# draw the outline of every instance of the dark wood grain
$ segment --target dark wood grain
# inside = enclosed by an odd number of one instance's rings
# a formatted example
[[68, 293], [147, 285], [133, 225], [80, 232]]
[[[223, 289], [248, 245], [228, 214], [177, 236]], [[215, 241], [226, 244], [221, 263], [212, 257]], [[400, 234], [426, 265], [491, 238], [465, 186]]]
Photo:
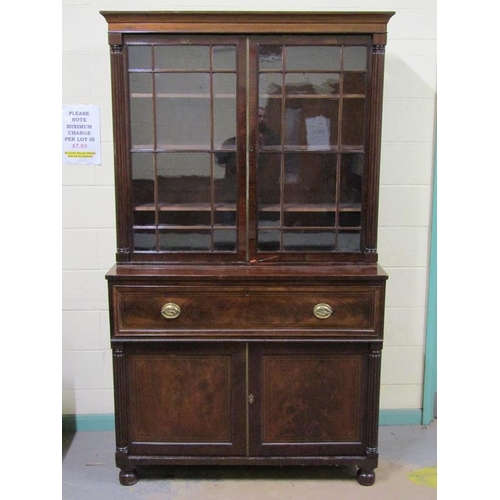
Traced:
[[[264, 12], [105, 12], [110, 47], [113, 112], [117, 245], [116, 264], [107, 274], [115, 401], [116, 457], [120, 483], [129, 486], [138, 481], [138, 467], [152, 465], [353, 465], [359, 468], [357, 481], [366, 487], [374, 483], [378, 457], [378, 423], [381, 359], [387, 274], [377, 263], [377, 241], [384, 51], [391, 12]], [[339, 72], [334, 108], [328, 109], [330, 121], [340, 120], [327, 160], [337, 176], [326, 198], [322, 179], [325, 162], [310, 154], [308, 168], [302, 168], [300, 185], [286, 189], [294, 204], [294, 236], [308, 230], [308, 223], [324, 211], [333, 216], [336, 243], [343, 227], [338, 220], [346, 208], [338, 198], [346, 183], [342, 173], [342, 155], [358, 152], [362, 158], [362, 179], [349, 221], [350, 231], [359, 231], [359, 249], [291, 248], [259, 247], [259, 210], [288, 214], [284, 199], [285, 145], [261, 145], [259, 122], [259, 47], [268, 44], [281, 47], [296, 46], [365, 47], [367, 67], [358, 73], [330, 68], [330, 74]], [[236, 55], [234, 67], [222, 69], [236, 78], [235, 105], [234, 167], [229, 192], [238, 195], [216, 207], [215, 194], [224, 185], [214, 172], [218, 152], [212, 127], [208, 146], [159, 145], [158, 103], [151, 105], [152, 145], [132, 144], [132, 99], [161, 99], [154, 89], [160, 74], [186, 72], [181, 68], [159, 68], [154, 64], [157, 45], [212, 47], [230, 44]], [[230, 249], [212, 244], [202, 251], [166, 251], [159, 238], [172, 229], [190, 230], [190, 223], [211, 236], [225, 224], [238, 236]], [[210, 179], [158, 175], [161, 155], [185, 150], [210, 156]], [[280, 154], [280, 175], [258, 173], [259, 154]], [[131, 95], [131, 75], [150, 74], [151, 87], [138, 97]], [[150, 170], [133, 178], [133, 155], [140, 152], [152, 155]], [[295, 105], [306, 108], [304, 117], [318, 115], [317, 99], [295, 100]], [[138, 48], [149, 63], [130, 68], [129, 54]], [[333, 313], [328, 318], [317, 318], [313, 311], [316, 304], [329, 304]], [[160, 312], [167, 302], [181, 309], [178, 318], [165, 318]], [[150, 231], [150, 242], [136, 243], [135, 231]], [[215, 122], [213, 93], [197, 96], [209, 100], [211, 124]], [[351, 78], [357, 81], [354, 96], [341, 94]], [[221, 70], [210, 66], [194, 70], [212, 77]], [[350, 114], [341, 100], [355, 98]], [[308, 150], [301, 144], [293, 146], [295, 155]], [[340, 135], [356, 144], [344, 148]], [[304, 145], [308, 135], [302, 123], [300, 132]], [[285, 108], [276, 115], [284, 123]], [[281, 220], [282, 239], [288, 226]], [[277, 71], [285, 81], [286, 69]], [[226, 219], [216, 219], [224, 211]]]

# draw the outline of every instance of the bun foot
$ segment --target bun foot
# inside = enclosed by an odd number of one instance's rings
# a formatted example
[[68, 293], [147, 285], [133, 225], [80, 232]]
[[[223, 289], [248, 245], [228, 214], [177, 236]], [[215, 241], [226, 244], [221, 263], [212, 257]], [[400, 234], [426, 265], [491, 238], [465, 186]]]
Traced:
[[357, 480], [360, 485], [366, 486], [370, 486], [374, 484], [375, 480], [375, 473], [373, 469], [366, 469], [360, 468], [357, 473]]
[[119, 478], [120, 484], [126, 486], [130, 486], [138, 482], [138, 477], [137, 472], [135, 468], [127, 468], [125, 469], [121, 469], [119, 474]]

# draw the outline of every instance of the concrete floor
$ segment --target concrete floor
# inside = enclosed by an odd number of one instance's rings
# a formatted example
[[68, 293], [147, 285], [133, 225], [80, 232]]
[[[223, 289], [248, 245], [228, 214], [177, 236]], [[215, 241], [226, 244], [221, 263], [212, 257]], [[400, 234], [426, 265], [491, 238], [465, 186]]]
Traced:
[[148, 473], [142, 472], [139, 482], [130, 487], [120, 486], [118, 479], [118, 471], [114, 463], [114, 432], [81, 432], [63, 434], [62, 500], [97, 500], [130, 499], [157, 500], [265, 500], [269, 499], [288, 500], [365, 500], [424, 500], [437, 498], [437, 488], [432, 484], [437, 465], [437, 420], [428, 426], [381, 426], [379, 436], [379, 466], [376, 470], [376, 483], [370, 487], [364, 487], [358, 484], [355, 478], [355, 471], [350, 468], [304, 467], [277, 468], [267, 467], [174, 467], [167, 469], [151, 469]]

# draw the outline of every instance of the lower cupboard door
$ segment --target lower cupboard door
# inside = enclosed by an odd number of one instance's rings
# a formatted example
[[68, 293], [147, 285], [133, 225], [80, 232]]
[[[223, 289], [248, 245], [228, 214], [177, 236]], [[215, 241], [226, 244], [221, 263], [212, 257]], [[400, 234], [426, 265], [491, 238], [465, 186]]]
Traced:
[[129, 398], [129, 454], [182, 456], [201, 455], [215, 455], [230, 456], [246, 454], [245, 347], [237, 344], [169, 344], [149, 346], [134, 346], [127, 349], [129, 386], [125, 391]]
[[249, 388], [250, 456], [310, 456], [363, 455], [365, 451], [366, 400], [367, 348], [361, 345], [289, 344], [261, 344], [249, 346]]

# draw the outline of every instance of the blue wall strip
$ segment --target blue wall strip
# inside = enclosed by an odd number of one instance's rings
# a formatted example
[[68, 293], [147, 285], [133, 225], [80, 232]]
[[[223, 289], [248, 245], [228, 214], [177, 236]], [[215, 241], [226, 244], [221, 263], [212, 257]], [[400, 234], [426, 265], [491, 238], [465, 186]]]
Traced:
[[423, 403], [422, 424], [427, 425], [434, 419], [435, 396], [437, 391], [437, 159], [435, 159], [434, 169], [433, 190], [432, 223], [430, 254], [427, 313], [426, 339], [423, 394]]
[[[104, 414], [102, 415], [62, 415], [62, 428], [63, 432], [100, 431], [114, 431], [114, 414]], [[421, 424], [422, 418], [422, 412], [419, 408], [414, 410], [382, 410], [379, 417], [380, 421], [380, 425], [417, 425]]]

